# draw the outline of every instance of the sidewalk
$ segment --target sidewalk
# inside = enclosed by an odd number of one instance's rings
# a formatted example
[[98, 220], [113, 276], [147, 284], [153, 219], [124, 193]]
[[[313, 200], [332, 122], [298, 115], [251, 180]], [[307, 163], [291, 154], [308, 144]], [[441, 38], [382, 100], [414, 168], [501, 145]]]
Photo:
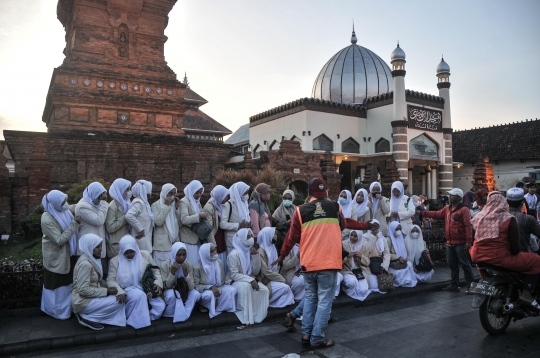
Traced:
[[[0, 356], [6, 356], [55, 349], [68, 348], [82, 345], [106, 343], [118, 340], [129, 339], [197, 330], [214, 329], [220, 327], [241, 325], [234, 313], [223, 313], [210, 320], [207, 313], [203, 314], [195, 310], [188, 321], [180, 323], [172, 323], [172, 318], [162, 318], [153, 322], [151, 326], [143, 329], [136, 330], [130, 327], [117, 327], [107, 326], [103, 331], [93, 331], [78, 324], [74, 316], [64, 321], [56, 320], [44, 314], [38, 308], [0, 312]], [[437, 291], [448, 285], [450, 281], [450, 271], [446, 263], [436, 263], [434, 275], [430, 284], [421, 284], [413, 288], [398, 288], [388, 294], [371, 293], [365, 301], [354, 300], [342, 293], [334, 301], [333, 308], [350, 307], [359, 307], [381, 303], [421, 294], [427, 292]], [[295, 306], [291, 306], [278, 309], [269, 308], [267, 317], [265, 321], [281, 320]]]

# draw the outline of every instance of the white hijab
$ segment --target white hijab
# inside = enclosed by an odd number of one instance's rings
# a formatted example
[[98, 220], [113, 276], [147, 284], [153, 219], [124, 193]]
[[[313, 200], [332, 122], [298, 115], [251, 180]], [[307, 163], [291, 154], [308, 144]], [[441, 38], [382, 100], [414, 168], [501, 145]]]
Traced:
[[[56, 190], [52, 190], [42, 198], [42, 205], [45, 211], [52, 215], [64, 231], [70, 226], [74, 218], [73, 214], [68, 210], [70, 209], [62, 211], [62, 203], [67, 197], [67, 195], [60, 191]], [[70, 250], [70, 255], [75, 257], [77, 250], [77, 232], [74, 232], [69, 240]]]
[[196, 214], [199, 214], [201, 210], [200, 207], [200, 198], [199, 200], [195, 200], [194, 195], [198, 190], [203, 189], [203, 194], [204, 192], [204, 188], [201, 182], [197, 180], [192, 180], [183, 190], [185, 195], [188, 199], [193, 209]]
[[[170, 210], [166, 218], [165, 223], [167, 230], [169, 234], [169, 238], [171, 243], [175, 242], [179, 240], [179, 224], [176, 215], [175, 201], [173, 199], [170, 205], [169, 203]], [[176, 190], [176, 187], [172, 183], [168, 183], [163, 186], [160, 195], [160, 199], [161, 205], [166, 206], [164, 202], [169, 192], [174, 189]]]
[[100, 257], [96, 259], [93, 255], [93, 250], [97, 247], [102, 244], [103, 239], [98, 236], [94, 234], [85, 234], [80, 238], [79, 243], [79, 250], [84, 254], [90, 259], [97, 269], [100, 280], [103, 276], [103, 271]]
[[[423, 252], [425, 247], [425, 243], [423, 239], [422, 229], [417, 225], [413, 225], [410, 231], [405, 238], [405, 246], [408, 254], [407, 259], [410, 262], [417, 264]], [[412, 231], [416, 227], [419, 231], [419, 235], [417, 239], [413, 239], [411, 235]]]
[[87, 203], [88, 203], [93, 206], [97, 209], [99, 208], [99, 202], [96, 206], [93, 202], [93, 200], [97, 199], [101, 194], [107, 191], [100, 182], [93, 182], [85, 189], [83, 193], [83, 197]]
[[231, 186], [229, 190], [230, 196], [237, 208], [240, 222], [244, 221], [248, 222], [252, 221], [250, 219], [248, 202], [242, 200], [242, 195], [249, 190], [250, 186], [242, 182], [237, 182]]
[[395, 220], [388, 225], [388, 235], [390, 238], [395, 251], [397, 255], [405, 259], [407, 258], [407, 251], [405, 245], [404, 239], [402, 234], [396, 237], [394, 233], [394, 231], [397, 229], [395, 228], [401, 224]]
[[[176, 261], [176, 256], [178, 252], [180, 249], [184, 249], [186, 252], [186, 256], [187, 254], [187, 249], [185, 244], [181, 242], [175, 242], [172, 246], [170, 253], [170, 256], [171, 264], [174, 264]], [[182, 268], [179, 268], [176, 272], [176, 277], [178, 278], [185, 277]], [[186, 260], [183, 262], [189, 262], [186, 257]]]
[[[142, 278], [142, 257], [138, 246], [135, 239], [130, 235], [124, 235], [119, 243], [118, 266], [116, 280], [119, 286], [123, 289], [134, 286], [139, 286]], [[124, 255], [127, 250], [131, 250], [135, 251], [135, 255], [132, 260], [128, 260]]]
[[357, 242], [353, 244], [351, 240], [350, 242], [350, 232], [349, 235], [349, 239], [350, 247], [352, 252], [358, 252], [361, 250], [363, 243], [363, 231], [359, 230], [351, 230], [351, 232], [356, 232], [357, 236], [358, 236], [358, 240]]
[[[147, 213], [150, 218], [152, 222], [152, 227], [154, 227], [154, 216], [148, 201], [148, 194], [151, 194], [152, 188], [152, 183], [148, 181], [144, 180], [138, 180], [132, 188], [132, 192], [133, 196], [138, 198], [142, 200], [145, 204], [147, 211]], [[133, 205], [133, 202], [130, 204]]]
[[[340, 204], [342, 210], [342, 214], [343, 214], [345, 218], [351, 218], [352, 214], [352, 206], [353, 208], [352, 196], [351, 192], [348, 190], [344, 190], [340, 192], [340, 196], [341, 198], [341, 193], [345, 193], [346, 195], [347, 204], [343, 205]], [[352, 218], [355, 219], [356, 221], [356, 218]]]
[[109, 190], [109, 193], [114, 200], [119, 203], [123, 210], [125, 215], [130, 207], [130, 198], [125, 199], [124, 194], [125, 190], [131, 186], [131, 182], [127, 180], [122, 178], [117, 178], [112, 184]]
[[214, 286], [221, 286], [221, 271], [217, 260], [212, 262], [211, 257], [210, 249], [216, 246], [212, 243], [207, 243], [200, 246], [199, 255], [202, 266], [206, 274], [208, 280], [207, 284]]
[[[367, 205], [368, 203], [368, 194], [366, 189], [361, 188], [356, 192], [354, 198], [351, 200], [353, 200], [353, 204], [356, 210], [357, 214], [357, 218], [354, 219], [357, 219], [362, 218], [368, 210], [369, 209]], [[360, 194], [358, 193], [362, 192], [364, 197], [364, 201], [362, 203], [358, 203], [355, 198]]]
[[[395, 212], [395, 213], [399, 212], [400, 205], [402, 200], [404, 196], [404, 187], [402, 182], [400, 181], [396, 181], [392, 184], [391, 189], [390, 212]], [[393, 194], [393, 189], [397, 189], [400, 191], [400, 195], [401, 196], [397, 197]]]
[[274, 238], [276, 227], [264, 227], [259, 233], [257, 237], [257, 242], [260, 246], [265, 252], [268, 258], [268, 267], [273, 271], [278, 271], [279, 269], [278, 265], [273, 266], [275, 267], [270, 267], [271, 264], [276, 261], [278, 257], [277, 250], [275, 246], [272, 242], [273, 236]]
[[251, 275], [252, 269], [252, 260], [250, 251], [250, 247], [248, 247], [244, 244], [247, 240], [248, 231], [252, 233], [252, 229], [244, 228], [238, 231], [233, 238], [233, 246], [237, 251], [239, 255], [242, 267], [243, 274], [247, 275]]
[[218, 216], [221, 217], [222, 215], [222, 203], [225, 198], [229, 195], [229, 190], [223, 186], [221, 185], [216, 185], [218, 186], [214, 187], [210, 194], [211, 196], [211, 200], [212, 204], [215, 208], [218, 213]]
[[[380, 199], [376, 199], [373, 195], [372, 198], [372, 218], [375, 218], [376, 216], [378, 206], [379, 202]], [[369, 189], [371, 194], [372, 191], [374, 186], [378, 186], [382, 191], [382, 185], [378, 182], [372, 182]]]
[[[384, 251], [384, 242], [385, 238], [379, 230], [379, 231], [377, 235], [376, 248], [378, 251], [378, 252], [382, 254]], [[372, 218], [371, 223], [377, 223], [380, 227], [380, 222], [377, 220]], [[368, 229], [367, 234], [368, 234], [372, 236], [374, 235]]]

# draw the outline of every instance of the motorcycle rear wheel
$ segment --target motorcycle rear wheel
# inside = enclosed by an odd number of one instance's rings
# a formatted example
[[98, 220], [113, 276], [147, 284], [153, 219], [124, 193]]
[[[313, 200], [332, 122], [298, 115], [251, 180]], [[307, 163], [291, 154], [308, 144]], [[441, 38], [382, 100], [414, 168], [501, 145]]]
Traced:
[[499, 286], [493, 296], [487, 298], [482, 304], [479, 309], [479, 315], [481, 324], [485, 331], [492, 335], [498, 335], [503, 334], [509, 325], [512, 318], [510, 314], [505, 314], [501, 317], [498, 318], [493, 310], [494, 310], [493, 304], [499, 300], [503, 300], [504, 303], [505, 296], [504, 298], [505, 286]]

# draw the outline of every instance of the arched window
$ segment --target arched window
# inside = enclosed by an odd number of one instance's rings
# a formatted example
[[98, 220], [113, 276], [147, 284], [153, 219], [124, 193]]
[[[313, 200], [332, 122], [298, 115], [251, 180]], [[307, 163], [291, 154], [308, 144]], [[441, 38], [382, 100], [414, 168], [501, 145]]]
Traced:
[[253, 149], [252, 158], [259, 158], [260, 156], [260, 152], [259, 152], [261, 148], [261, 146], [257, 144], [255, 148]]
[[298, 137], [294, 135], [293, 135], [290, 140], [300, 142], [298, 143], [302, 143], [302, 140]]
[[382, 138], [378, 140], [375, 145], [375, 151], [376, 153], [383, 152], [390, 152], [390, 142], [387, 140], [383, 138]]
[[333, 141], [329, 139], [326, 135], [323, 134], [313, 139], [313, 150], [333, 151], [334, 150], [333, 145]]
[[351, 137], [342, 142], [341, 151], [344, 153], [360, 153], [360, 144]]
[[278, 150], [280, 145], [279, 144], [276, 140], [274, 140], [269, 147], [269, 150], [272, 151], [272, 150], [276, 151]]

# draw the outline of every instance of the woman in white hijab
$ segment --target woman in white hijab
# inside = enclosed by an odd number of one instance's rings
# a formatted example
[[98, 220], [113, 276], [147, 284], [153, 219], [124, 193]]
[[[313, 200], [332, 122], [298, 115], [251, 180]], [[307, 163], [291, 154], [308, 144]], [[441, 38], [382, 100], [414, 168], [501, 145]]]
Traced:
[[122, 327], [126, 327], [126, 316], [123, 303], [118, 300], [118, 290], [112, 286], [108, 288], [102, 283], [103, 271], [100, 259], [101, 255], [103, 239], [93, 234], [86, 234], [81, 237], [79, 241], [79, 250], [81, 254], [74, 269], [73, 282], [73, 289], [71, 295], [71, 299], [73, 310], [80, 324], [94, 330], [100, 330], [104, 328], [103, 324], [113, 325]]
[[[84, 234], [94, 234], [103, 239], [103, 246], [101, 254], [102, 259], [106, 259], [106, 248], [105, 244], [106, 236], [105, 222], [108, 209], [107, 196], [107, 192], [103, 185], [98, 182], [93, 182], [83, 191], [83, 196], [77, 204], [75, 208], [75, 216], [80, 216], [82, 220], [77, 234], [78, 236], [78, 241]], [[77, 255], [82, 254], [78, 250]]]
[[216, 246], [212, 243], [207, 243], [202, 245], [199, 251], [200, 263], [195, 266], [194, 271], [194, 281], [195, 287], [201, 294], [200, 305], [209, 311], [209, 317], [212, 318], [223, 312], [235, 312], [236, 308], [235, 301], [236, 289], [232, 286], [225, 283], [225, 275], [222, 262], [218, 257]]
[[187, 252], [187, 259], [192, 265], [196, 265], [199, 261], [199, 257], [198, 253], [201, 243], [198, 236], [191, 228], [192, 224], [197, 224], [203, 220], [206, 220], [208, 216], [207, 212], [203, 211], [200, 203], [200, 199], [204, 191], [202, 183], [197, 180], [192, 180], [184, 189], [185, 196], [180, 201], [180, 219], [181, 223], [180, 234], [180, 240], [185, 244]]
[[232, 282], [232, 286], [237, 289], [236, 302], [236, 309], [235, 313], [242, 324], [238, 329], [244, 329], [246, 326], [262, 322], [267, 314], [269, 302], [269, 292], [266, 286], [262, 282], [258, 282], [255, 278], [260, 272], [261, 268], [261, 259], [258, 251], [253, 247], [254, 243], [253, 234], [250, 228], [242, 228], [234, 235], [233, 242], [234, 249], [229, 254], [227, 258], [228, 264], [227, 282]]
[[229, 190], [221, 185], [217, 185], [212, 190], [210, 194], [211, 198], [202, 209], [208, 214], [207, 219], [208, 224], [212, 226], [212, 231], [209, 235], [207, 241], [215, 245], [217, 252], [217, 254], [223, 265], [225, 275], [227, 271], [226, 261], [227, 255], [227, 249], [225, 239], [225, 234], [224, 230], [220, 228], [220, 222], [222, 217], [223, 205], [227, 202], [227, 198], [229, 194]]
[[366, 189], [361, 188], [357, 191], [353, 200], [353, 204], [356, 210], [356, 221], [367, 222], [371, 221], [371, 216], [370, 211], [368, 205], [368, 194]]
[[148, 195], [150, 195], [152, 191], [152, 183], [145, 180], [139, 180], [132, 186], [132, 192], [134, 199], [132, 200], [130, 208], [126, 214], [125, 217], [132, 230], [131, 231], [132, 236], [136, 239], [136, 243], [140, 249], [152, 253], [152, 239], [154, 224], [154, 216], [148, 201]]
[[[340, 194], [338, 201], [341, 208], [342, 213], [345, 218], [351, 218], [356, 220], [357, 216], [356, 208], [353, 202], [352, 193], [348, 190], [343, 190]], [[344, 229], [342, 232], [342, 239], [344, 240], [349, 237], [350, 229]]]
[[379, 182], [372, 182], [369, 189], [371, 191], [368, 195], [368, 206], [370, 210], [370, 218], [377, 220], [380, 224], [379, 232], [386, 234], [387, 230], [387, 224], [386, 217], [390, 212], [390, 208], [388, 203], [388, 199], [381, 194], [382, 187]]
[[429, 283], [434, 273], [433, 268], [431, 271], [427, 272], [418, 271], [415, 266], [418, 264], [423, 251], [427, 250], [427, 245], [423, 238], [422, 229], [417, 225], [413, 225], [410, 233], [405, 239], [405, 246], [408, 254], [407, 259], [408, 262], [412, 263], [417, 281], [421, 283]]
[[129, 234], [129, 225], [125, 219], [125, 215], [128, 211], [130, 207], [130, 200], [132, 195], [131, 190], [131, 182], [125, 179], [117, 178], [112, 184], [109, 190], [109, 194], [113, 199], [110, 203], [108, 209], [105, 224], [108, 233], [107, 248], [107, 255], [109, 259], [118, 255], [119, 249], [119, 242], [122, 237]]
[[169, 260], [163, 262], [160, 268], [163, 277], [165, 277], [165, 289], [164, 298], [167, 306], [164, 313], [164, 317], [173, 317], [173, 323], [186, 321], [190, 316], [196, 304], [200, 299], [201, 295], [195, 288], [194, 281], [194, 269], [192, 264], [186, 259], [187, 255], [186, 245], [181, 242], [175, 242], [172, 246], [169, 256]]
[[402, 181], [397, 181], [392, 184], [391, 190], [390, 209], [391, 213], [390, 216], [392, 221], [396, 221], [401, 223], [401, 224], [403, 234], [404, 238], [408, 233], [410, 229], [413, 224], [413, 219], [415, 215], [416, 211], [416, 202], [404, 194], [404, 187]]
[[363, 245], [363, 232], [359, 230], [352, 230], [349, 235], [349, 238], [342, 243], [343, 249], [349, 253], [349, 255], [343, 259], [343, 269], [341, 273], [343, 276], [342, 290], [351, 298], [362, 301], [366, 299], [370, 292], [368, 283], [366, 279], [358, 280], [351, 270], [356, 269], [362, 269], [366, 266], [369, 266], [369, 262], [364, 262], [362, 265], [362, 257], [361, 253]]
[[[107, 279], [107, 286], [117, 288], [119, 302], [125, 302], [125, 309], [127, 320], [127, 324], [136, 329], [142, 328], [150, 326], [152, 320], [159, 319], [162, 315], [165, 308], [165, 303], [161, 297], [163, 284], [160, 271], [155, 264], [149, 252], [144, 250], [140, 250], [135, 239], [130, 235], [126, 235], [120, 241], [120, 250], [119, 255], [110, 260], [110, 266], [109, 275]], [[152, 273], [154, 276], [154, 287], [157, 297], [153, 298], [151, 293], [146, 294], [143, 290], [142, 277], [148, 265], [153, 266]]]
[[180, 200], [176, 197], [177, 189], [173, 184], [167, 183], [162, 188], [159, 200], [152, 204], [151, 208], [154, 216], [155, 222], [153, 245], [153, 259], [159, 267], [165, 261], [169, 261], [169, 255], [172, 245], [179, 240], [179, 231], [180, 213], [178, 209]]
[[408, 256], [401, 228], [401, 223], [394, 221], [388, 225], [388, 236], [387, 240], [390, 253], [391, 266], [393, 263], [400, 264], [406, 264], [406, 266], [401, 269], [389, 268], [389, 272], [394, 275], [394, 287], [415, 287], [417, 283], [416, 277], [412, 263], [407, 261]]
[[294, 295], [290, 286], [286, 284], [285, 278], [279, 273], [279, 266], [277, 265], [268, 267], [269, 265], [278, 259], [278, 254], [274, 243], [276, 239], [275, 228], [271, 227], [264, 227], [259, 233], [257, 241], [260, 246], [258, 250], [261, 258], [261, 271], [257, 278], [265, 284], [270, 293], [269, 307], [276, 308], [281, 308], [294, 303]]
[[371, 258], [376, 257], [382, 257], [383, 259], [381, 266], [382, 270], [389, 271], [390, 255], [388, 245], [386, 239], [380, 231], [380, 222], [374, 219], [370, 222], [379, 224], [379, 228], [375, 227], [371, 230], [365, 232], [362, 239], [362, 247], [359, 254], [363, 265], [361, 266], [364, 276], [368, 282], [368, 285], [371, 292], [385, 293], [378, 290], [378, 281], [377, 276], [371, 273], [370, 266]]
[[[227, 253], [230, 253], [233, 249], [233, 238], [239, 229], [250, 227], [250, 215], [248, 203], [250, 186], [242, 182], [238, 182], [229, 187], [230, 198], [228, 202], [223, 205], [222, 213], [223, 213], [220, 223], [220, 227], [225, 231], [225, 238], [227, 249]], [[227, 267], [228, 265], [228, 259], [227, 261]]]
[[41, 217], [41, 226], [43, 234], [42, 244], [44, 280], [41, 302], [41, 310], [47, 314], [57, 319], [68, 319], [71, 315], [71, 296], [73, 277], [73, 269], [77, 261], [77, 232], [81, 218], [74, 218], [67, 203], [67, 195], [57, 190], [52, 190], [42, 198], [42, 205], [45, 211]]

